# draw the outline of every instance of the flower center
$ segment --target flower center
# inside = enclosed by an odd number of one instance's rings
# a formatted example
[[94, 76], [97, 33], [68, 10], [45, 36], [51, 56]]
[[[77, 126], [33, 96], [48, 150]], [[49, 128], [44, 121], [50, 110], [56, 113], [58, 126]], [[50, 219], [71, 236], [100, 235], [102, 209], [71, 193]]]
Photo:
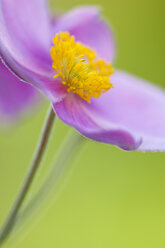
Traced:
[[52, 47], [50, 52], [53, 63], [52, 67], [57, 74], [53, 78], [62, 77], [62, 84], [66, 86], [68, 92], [72, 91], [74, 93], [80, 96], [80, 97], [90, 103], [90, 98], [93, 97], [98, 98], [101, 94], [105, 92], [114, 86], [110, 82], [110, 76], [113, 72], [112, 65], [108, 64], [103, 60], [98, 58], [95, 52], [89, 48], [78, 42], [75, 42], [74, 36], [70, 36], [66, 31], [65, 33], [56, 34], [56, 35], [53, 39], [54, 46]]

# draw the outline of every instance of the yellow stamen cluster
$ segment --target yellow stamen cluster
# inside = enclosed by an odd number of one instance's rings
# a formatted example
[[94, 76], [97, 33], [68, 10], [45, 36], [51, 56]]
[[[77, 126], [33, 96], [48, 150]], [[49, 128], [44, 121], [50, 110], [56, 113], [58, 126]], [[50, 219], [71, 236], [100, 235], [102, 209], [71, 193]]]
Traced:
[[62, 84], [66, 85], [68, 92], [72, 91], [74, 93], [79, 95], [80, 97], [90, 103], [90, 98], [93, 97], [97, 98], [103, 93], [114, 86], [110, 83], [110, 76], [113, 72], [111, 65], [106, 63], [104, 60], [98, 58], [95, 52], [82, 44], [78, 42], [75, 42], [74, 36], [70, 36], [66, 31], [65, 33], [61, 33], [57, 34], [53, 39], [54, 46], [51, 49], [51, 55], [53, 62], [52, 66], [56, 73], [55, 78], [60, 77], [62, 78]]

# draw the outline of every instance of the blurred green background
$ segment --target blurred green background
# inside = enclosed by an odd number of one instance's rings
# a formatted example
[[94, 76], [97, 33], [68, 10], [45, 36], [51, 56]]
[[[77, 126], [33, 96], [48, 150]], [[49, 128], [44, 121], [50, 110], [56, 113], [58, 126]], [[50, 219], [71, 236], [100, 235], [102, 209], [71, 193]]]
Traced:
[[[154, 153], [126, 152], [111, 146], [88, 141], [74, 165], [71, 175], [64, 185], [61, 180], [61, 190], [55, 188], [45, 204], [31, 221], [7, 244], [5, 248], [56, 248], [78, 248], [111, 248], [140, 248], [165, 248], [165, 153]], [[164, 87], [165, 45], [165, 0], [85, 0], [55, 1], [51, 0], [51, 5], [56, 9], [67, 10], [73, 6], [85, 4], [97, 4], [102, 6], [103, 14], [112, 25], [115, 32], [117, 45], [117, 55], [115, 67], [123, 69], [160, 85]], [[14, 199], [26, 172], [39, 136], [40, 131], [49, 103], [47, 103], [30, 117], [8, 130], [0, 130], [0, 223], [2, 223]], [[37, 178], [37, 183], [43, 178], [44, 172], [48, 169], [48, 165], [69, 128], [58, 120], [51, 142], [51, 146], [44, 163], [44, 167]]]

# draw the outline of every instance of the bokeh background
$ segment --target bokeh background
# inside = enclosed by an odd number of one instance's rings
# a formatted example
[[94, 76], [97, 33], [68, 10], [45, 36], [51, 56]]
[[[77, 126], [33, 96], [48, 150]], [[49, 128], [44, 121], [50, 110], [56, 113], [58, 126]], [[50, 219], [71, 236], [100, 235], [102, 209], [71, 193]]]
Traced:
[[[126, 152], [112, 146], [89, 141], [88, 140], [72, 167], [72, 160], [68, 168], [73, 169], [67, 181], [65, 174], [61, 180], [57, 189], [55, 188], [45, 203], [35, 215], [6, 246], [6, 248], [52, 248], [56, 247], [61, 248], [103, 248], [133, 248], [165, 248], [165, 153], [154, 153]], [[77, 5], [88, 4], [102, 5], [104, 17], [112, 24], [116, 36], [117, 52], [115, 67], [123, 69], [164, 87], [165, 45], [165, 17], [164, 13], [165, 5], [165, 0], [69, 0], [54, 1], [50, 3], [53, 9], [67, 10]], [[0, 130], [0, 223], [2, 223], [14, 199], [26, 172], [39, 136], [42, 124], [49, 104], [45, 101], [32, 116], [8, 129]], [[50, 149], [44, 161], [43, 169], [37, 177], [37, 183], [32, 187], [35, 191], [35, 186], [43, 177], [53, 156], [56, 152], [59, 145], [64, 138], [69, 129], [58, 120], [51, 142]]]

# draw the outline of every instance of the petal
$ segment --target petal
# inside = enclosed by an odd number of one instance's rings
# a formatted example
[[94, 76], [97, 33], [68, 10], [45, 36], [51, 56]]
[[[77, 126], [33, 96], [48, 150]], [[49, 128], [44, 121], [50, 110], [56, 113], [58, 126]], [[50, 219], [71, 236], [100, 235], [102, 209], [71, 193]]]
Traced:
[[65, 95], [65, 91], [64, 87], [62, 88], [58, 81], [53, 79], [54, 73], [52, 67], [52, 62], [50, 54], [50, 50], [52, 39], [52, 20], [48, 14], [46, 3], [46, 0], [2, 0], [0, 3], [0, 55], [2, 59], [8, 68], [18, 77], [22, 80], [32, 84], [37, 87], [43, 92], [44, 92], [49, 99], [55, 101], [59, 101]]
[[54, 28], [54, 36], [56, 32], [67, 31], [71, 34], [75, 36], [77, 41], [81, 41], [84, 44], [96, 50], [96, 51], [100, 57], [107, 60], [112, 62], [113, 59], [115, 54], [115, 46], [114, 37], [112, 32], [109, 26], [100, 17], [100, 12], [98, 8], [94, 6], [85, 6], [87, 7], [82, 7], [76, 8], [63, 15], [57, 20], [56, 20]]
[[90, 105], [75, 95], [68, 94], [62, 101], [54, 104], [54, 109], [59, 118], [67, 124], [73, 126], [77, 130], [83, 135], [93, 140], [118, 146], [125, 150], [133, 150], [137, 148], [141, 143], [141, 139], [132, 135], [129, 131], [121, 127], [117, 123], [116, 125], [112, 122], [101, 116], [102, 115], [101, 111], [96, 114], [93, 110], [94, 104]]
[[51, 42], [51, 30], [50, 19], [48, 15], [46, 4], [46, 0], [0, 0], [0, 45], [1, 53], [2, 57], [6, 59], [10, 66], [11, 59], [15, 62], [19, 64], [23, 67], [29, 70], [37, 73], [42, 72], [47, 68], [48, 61], [50, 62], [49, 54], [49, 50]]
[[19, 115], [26, 109], [31, 106], [32, 107], [35, 102], [35, 104], [38, 102], [39, 98], [39, 93], [31, 86], [27, 84], [23, 83], [17, 78], [2, 64], [1, 60], [0, 59], [0, 110], [1, 122], [2, 124], [2, 120], [6, 119], [11, 120], [11, 118], [14, 118]]
[[77, 97], [70, 94], [61, 102], [54, 104], [54, 108], [59, 117], [68, 124], [73, 126], [82, 134], [94, 140], [119, 146], [123, 149], [128, 150], [138, 149], [144, 151], [155, 151], [159, 150], [161, 151], [165, 150], [165, 95], [164, 91], [140, 79], [120, 71], [116, 71], [111, 80], [115, 87], [102, 95], [99, 99], [92, 99], [91, 104], [89, 104]]

